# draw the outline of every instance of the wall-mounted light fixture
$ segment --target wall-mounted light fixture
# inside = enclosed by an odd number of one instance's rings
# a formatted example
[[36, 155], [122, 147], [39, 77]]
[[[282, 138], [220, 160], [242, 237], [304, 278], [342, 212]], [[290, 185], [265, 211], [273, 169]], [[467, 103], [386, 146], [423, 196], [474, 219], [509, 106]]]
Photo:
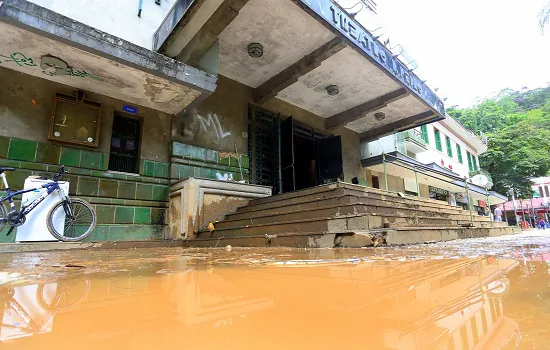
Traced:
[[248, 46], [248, 55], [254, 58], [258, 58], [262, 56], [263, 56], [263, 45], [262, 45], [259, 43], [250, 43]]
[[375, 119], [378, 121], [384, 120], [385, 118], [385, 113], [383, 112], [376, 112], [374, 115]]
[[339, 89], [338, 85], [330, 85], [326, 87], [327, 94], [331, 96], [334, 96], [339, 94]]

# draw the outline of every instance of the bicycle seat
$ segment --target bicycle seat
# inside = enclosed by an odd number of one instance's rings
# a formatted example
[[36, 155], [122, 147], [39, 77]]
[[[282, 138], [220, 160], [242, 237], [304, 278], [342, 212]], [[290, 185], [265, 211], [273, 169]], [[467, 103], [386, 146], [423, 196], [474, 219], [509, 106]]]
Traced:
[[15, 171], [16, 169], [12, 167], [0, 167], [0, 174], [1, 174], [6, 171]]

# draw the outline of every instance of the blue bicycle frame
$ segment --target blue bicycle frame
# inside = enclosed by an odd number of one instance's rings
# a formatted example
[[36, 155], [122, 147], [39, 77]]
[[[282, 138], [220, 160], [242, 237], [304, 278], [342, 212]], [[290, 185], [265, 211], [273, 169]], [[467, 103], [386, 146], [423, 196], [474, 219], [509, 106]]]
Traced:
[[[34, 208], [49, 196], [53, 191], [61, 189], [57, 181], [52, 182], [44, 184], [38, 187], [16, 191], [11, 191], [10, 187], [6, 187], [7, 196], [0, 199], [0, 203], [8, 200], [12, 211], [16, 210], [14, 201], [13, 197], [37, 190], [46, 189], [46, 192], [39, 197], [32, 201], [30, 204], [23, 208], [21, 208], [20, 216], [24, 216], [31, 212]], [[0, 174], [4, 181], [4, 184], [6, 184], [5, 178], [5, 174]]]

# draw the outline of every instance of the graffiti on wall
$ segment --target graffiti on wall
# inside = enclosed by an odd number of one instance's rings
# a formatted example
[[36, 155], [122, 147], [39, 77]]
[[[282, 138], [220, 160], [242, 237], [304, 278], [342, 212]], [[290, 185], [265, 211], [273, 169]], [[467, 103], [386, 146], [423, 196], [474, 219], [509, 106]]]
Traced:
[[192, 139], [196, 137], [198, 133], [203, 133], [208, 135], [218, 140], [223, 139], [231, 135], [230, 131], [224, 131], [220, 119], [217, 114], [213, 113], [207, 113], [206, 117], [201, 115], [196, 111], [192, 111], [192, 120], [189, 124], [184, 126], [183, 135], [184, 137]]
[[[51, 76], [57, 75], [55, 69], [44, 69], [40, 66], [36, 64], [34, 59], [20, 52], [15, 52], [9, 55], [4, 55], [0, 54], [0, 64], [13, 64], [17, 65], [21, 67], [25, 66], [34, 67], [41, 69], [43, 74]], [[99, 80], [99, 77], [91, 73], [86, 71], [73, 68], [67, 66], [63, 75], [71, 76], [72, 77], [89, 78]], [[49, 57], [48, 55], [43, 57]]]
[[223, 175], [219, 172], [216, 173], [216, 178], [217, 180], [226, 181], [234, 181], [233, 176], [233, 174], [224, 173]]
[[4, 62], [5, 63], [12, 62], [19, 66], [23, 66], [23, 65], [35, 67], [37, 66], [32, 58], [28, 58], [23, 54], [19, 52], [15, 52], [8, 56], [4, 55], [0, 55], [3, 58], [0, 60], [0, 64]]

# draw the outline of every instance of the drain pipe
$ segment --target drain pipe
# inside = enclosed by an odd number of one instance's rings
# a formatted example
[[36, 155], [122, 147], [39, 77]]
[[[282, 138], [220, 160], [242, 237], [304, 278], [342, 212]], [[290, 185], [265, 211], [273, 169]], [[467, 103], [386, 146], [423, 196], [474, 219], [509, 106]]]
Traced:
[[489, 192], [487, 187], [486, 190], [486, 205], [488, 209], [489, 213], [490, 223], [491, 227], [493, 227], [493, 219], [491, 219], [491, 214], [492, 216], [491, 210], [489, 196]]
[[385, 152], [382, 153], [383, 165], [384, 176], [385, 186], [385, 190], [388, 191], [389, 191], [388, 184], [387, 174], [386, 167], [386, 161]]
[[469, 194], [468, 184], [467, 177], [464, 177], [465, 188], [466, 194], [468, 201], [468, 207], [470, 216], [471, 226], [472, 227], [474, 227], [473, 221], [472, 206], [471, 200], [472, 200]]
[[418, 179], [418, 173], [416, 169], [416, 167], [414, 167], [414, 171], [416, 184], [417, 190], [417, 196], [420, 197], [420, 189]]

